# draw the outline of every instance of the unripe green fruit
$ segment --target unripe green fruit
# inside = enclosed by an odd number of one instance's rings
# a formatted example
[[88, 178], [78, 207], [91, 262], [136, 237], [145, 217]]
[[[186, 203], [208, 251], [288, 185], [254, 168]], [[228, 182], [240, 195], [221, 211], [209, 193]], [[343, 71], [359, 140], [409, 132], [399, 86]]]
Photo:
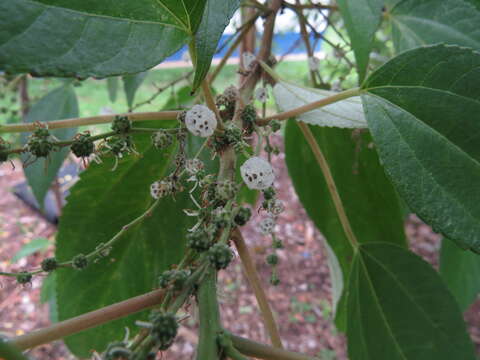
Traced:
[[211, 247], [208, 251], [207, 255], [210, 262], [217, 270], [224, 269], [228, 266], [233, 258], [233, 253], [227, 245], [218, 243]]
[[30, 136], [27, 143], [27, 147], [28, 151], [38, 158], [43, 157], [47, 157], [53, 148], [53, 144], [48, 139], [50, 135], [47, 129], [39, 128]]
[[241, 226], [245, 225], [247, 223], [251, 216], [251, 212], [250, 208], [246, 207], [242, 207], [238, 209], [237, 213], [234, 218], [234, 221], [236, 225]]
[[41, 266], [42, 270], [46, 272], [50, 272], [54, 270], [58, 267], [58, 261], [53, 257], [52, 257], [44, 259], [41, 263]]
[[84, 133], [86, 134], [79, 134], [75, 139], [71, 146], [71, 150], [76, 157], [83, 158], [88, 157], [94, 152], [95, 148], [94, 144], [89, 133]]
[[199, 252], [201, 252], [205, 251], [209, 249], [212, 243], [211, 240], [206, 232], [202, 230], [201, 230], [193, 232], [187, 235], [187, 247], [188, 247]]
[[112, 127], [111, 125], [112, 130], [118, 134], [124, 134], [128, 133], [131, 129], [132, 128], [132, 124], [130, 120], [129, 120], [127, 116], [116, 116], [112, 123]]
[[152, 144], [158, 149], [164, 149], [172, 145], [173, 141], [173, 136], [170, 134], [166, 132], [162, 131], [158, 131], [152, 135]]
[[153, 326], [151, 332], [152, 338], [156, 341], [158, 346], [160, 350], [165, 350], [169, 348], [177, 334], [178, 328], [178, 323], [176, 318], [174, 314], [168, 313], [163, 313], [155, 316], [153, 322]]
[[20, 284], [24, 285], [30, 283], [32, 279], [32, 275], [28, 273], [19, 273], [16, 277], [17, 282]]
[[267, 264], [273, 266], [278, 264], [279, 260], [278, 256], [276, 254], [272, 253], [272, 254], [267, 255], [266, 260]]
[[78, 254], [80, 255], [76, 255], [72, 260], [72, 265], [74, 269], [80, 270], [85, 269], [88, 265], [88, 260], [86, 256], [82, 254]]

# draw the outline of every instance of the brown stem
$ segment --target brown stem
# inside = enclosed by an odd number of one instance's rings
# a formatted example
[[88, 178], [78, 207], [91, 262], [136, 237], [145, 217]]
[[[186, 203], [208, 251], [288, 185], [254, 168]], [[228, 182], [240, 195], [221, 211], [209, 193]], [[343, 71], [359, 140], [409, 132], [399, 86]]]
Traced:
[[[261, 47], [259, 52], [257, 58], [262, 61], [268, 61], [271, 51], [276, 15], [280, 8], [282, 4], [282, 0], [272, 0], [270, 7], [271, 12], [269, 14], [266, 18], [264, 26], [264, 30], [262, 40]], [[256, 66], [252, 71], [247, 78], [243, 83], [241, 87], [242, 101], [247, 104], [256, 85], [261, 76], [262, 70], [260, 66]]]
[[[300, 27], [301, 35], [306, 48], [307, 54], [309, 59], [313, 59], [314, 53], [309, 40], [309, 35], [306, 28], [305, 19], [303, 13], [301, 9], [300, 9], [296, 11]], [[309, 71], [312, 84], [315, 88], [318, 87], [317, 81], [316, 78], [316, 74], [314, 70], [310, 69], [310, 62], [309, 65]], [[300, 1], [296, 0], [297, 7], [299, 4], [300, 6]]]
[[298, 120], [297, 124], [300, 128], [311, 149], [324, 176], [331, 196], [344, 231], [353, 248], [356, 249], [358, 245], [358, 242], [354, 234], [347, 216], [341, 199], [330, 169], [327, 161], [308, 125]]
[[14, 338], [10, 343], [22, 351], [43, 344], [66, 337], [79, 332], [129, 315], [152, 307], [160, 303], [164, 294], [164, 290], [156, 290], [97, 310], [63, 321], [50, 326], [19, 337]]
[[21, 108], [21, 113], [24, 120], [26, 116], [29, 111], [30, 100], [28, 92], [28, 79], [26, 75], [21, 77], [19, 84], [19, 92]]
[[232, 236], [241, 260], [248, 280], [253, 289], [255, 295], [268, 333], [270, 337], [272, 345], [279, 348], [283, 347], [277, 326], [271, 309], [257, 272], [255, 266], [243, 237], [240, 231], [237, 228]]
[[[258, 12], [244, 24], [240, 33], [225, 54], [222, 58], [220, 62], [215, 68], [209, 78], [209, 83], [212, 84], [230, 57], [238, 46], [239, 46], [243, 39], [255, 23], [260, 14]], [[241, 56], [240, 59], [241, 62]]]
[[232, 341], [234, 346], [237, 350], [245, 355], [254, 357], [258, 359], [271, 360], [314, 360], [314, 358], [303, 354], [272, 347], [244, 338], [233, 335], [229, 335]]
[[75, 118], [60, 120], [44, 122], [17, 124], [0, 125], [0, 133], [7, 133], [30, 132], [36, 129], [39, 125], [47, 127], [51, 129], [68, 128], [96, 124], [108, 123], [114, 120], [116, 116], [127, 116], [132, 121], [175, 120], [180, 111], [164, 111], [160, 112], [144, 112], [136, 113], [118, 114], [95, 116], [91, 117]]

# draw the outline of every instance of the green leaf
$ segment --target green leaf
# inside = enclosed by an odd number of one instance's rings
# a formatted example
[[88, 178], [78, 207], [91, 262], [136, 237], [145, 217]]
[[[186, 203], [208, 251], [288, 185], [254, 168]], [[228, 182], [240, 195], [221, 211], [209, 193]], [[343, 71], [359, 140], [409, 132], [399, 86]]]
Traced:
[[107, 87], [109, 98], [109, 100], [113, 103], [116, 101], [118, 88], [118, 77], [110, 77], [108, 78], [107, 79]]
[[99, 77], [137, 73], [153, 67], [178, 50], [190, 39], [201, 20], [206, 0], [119, 0], [114, 2], [104, 1], [60, 0], [16, 0], [0, 2], [0, 22], [2, 30], [0, 34], [0, 69], [9, 72], [30, 72], [38, 76]]
[[1, 359], [10, 360], [28, 360], [20, 351], [13, 346], [6, 342], [2, 340], [0, 340], [0, 357]]
[[[39, 100], [30, 110], [26, 117], [25, 122], [29, 123], [55, 120], [78, 117], [79, 112], [77, 98], [72, 84], [65, 84], [49, 93]], [[30, 154], [23, 154], [21, 158], [23, 162], [30, 163], [24, 169], [27, 180], [40, 207], [43, 208], [44, 204], [44, 199], [51, 185], [69, 152], [69, 147], [65, 147], [56, 151], [52, 151], [49, 157], [34, 160]], [[61, 129], [51, 130], [51, 134], [60, 140], [69, 140], [76, 134], [76, 128]], [[22, 133], [22, 143], [26, 143], [29, 133]]]
[[51, 272], [48, 276], [44, 278], [41, 289], [40, 296], [40, 303], [44, 304], [48, 303], [49, 314], [49, 318], [52, 323], [58, 322], [58, 313], [56, 299], [56, 272]]
[[48, 239], [44, 238], [40, 237], [42, 238], [36, 238], [32, 240], [28, 243], [22, 246], [22, 248], [16, 253], [15, 254], [11, 260], [12, 263], [15, 263], [22, 258], [26, 257], [39, 251], [44, 251], [48, 247], [50, 243]]
[[348, 294], [348, 327], [347, 334], [349, 359], [354, 360], [444, 360], [459, 359], [466, 360], [475, 359], [473, 347], [466, 330], [465, 325], [457, 304], [436, 271], [418, 256], [397, 246], [385, 243], [369, 243], [361, 245], [353, 261]]
[[[360, 242], [377, 241], [384, 240], [404, 246], [405, 240], [403, 229], [403, 216], [393, 188], [379, 163], [377, 154], [371, 147], [371, 138], [368, 133], [334, 128], [324, 128], [309, 126], [327, 160], [354, 233]], [[342, 227], [323, 175], [311, 150], [294, 120], [289, 120], [286, 127], [285, 142], [286, 163], [296, 191], [309, 216], [325, 237], [340, 265], [344, 282], [347, 283], [353, 251]], [[344, 328], [343, 319], [338, 322], [339, 328]], [[337, 288], [342, 285], [337, 281]]]
[[382, 9], [384, 2], [383, 0], [338, 0], [337, 2], [347, 30], [350, 37], [356, 60], [360, 84], [366, 76], [370, 53], [372, 48], [375, 33], [381, 23]]
[[[191, 225], [191, 221], [183, 213], [183, 208], [188, 208], [190, 203], [187, 191], [177, 195], [175, 200], [170, 198], [162, 200], [161, 204], [142, 223], [132, 227], [114, 246], [108, 258], [89, 265], [85, 270], [63, 269], [57, 272], [57, 296], [59, 320], [64, 320], [101, 307], [150, 291], [155, 288], [158, 275], [182, 257], [187, 226]], [[130, 156], [122, 161], [116, 170], [112, 173], [113, 160], [104, 159], [102, 164], [91, 164], [88, 169], [81, 174], [80, 179], [72, 189], [60, 220], [56, 256], [61, 261], [68, 260], [80, 253], [87, 254], [93, 250], [101, 243], [107, 241], [120, 230], [123, 226], [142, 214], [152, 203], [149, 187], [152, 182], [168, 174], [170, 161], [173, 157], [175, 145], [168, 151], [162, 152], [152, 147], [149, 134], [135, 136], [136, 148], [143, 156]], [[90, 354], [90, 348], [102, 352], [108, 343], [123, 338], [122, 329], [126, 326], [133, 326], [134, 321], [140, 318], [145, 319], [146, 313], [142, 312], [66, 338], [66, 344], [76, 356], [85, 357]]]
[[480, 111], [480, 54], [471, 50], [454, 46], [437, 45], [407, 51], [388, 62], [369, 77], [363, 87], [365, 92], [362, 96], [369, 126], [386, 171], [407, 205], [436, 231], [457, 242], [460, 246], [480, 252], [480, 176], [480, 123], [477, 118]]
[[192, 92], [198, 88], [205, 77], [210, 67], [212, 59], [216, 51], [218, 43], [223, 33], [231, 18], [239, 6], [240, 0], [207, 0], [203, 16], [194, 41], [196, 52], [195, 74]]
[[478, 25], [480, 22], [480, 2], [473, 0], [406, 0], [398, 3], [390, 14], [394, 44], [398, 51], [402, 51], [424, 45], [439, 43], [443, 43], [459, 45], [469, 47], [480, 50], [480, 29]]
[[122, 76], [125, 95], [126, 95], [127, 102], [129, 109], [133, 106], [133, 104], [136, 92], [143, 82], [148, 74], [147, 72], [144, 72], [133, 75]]
[[480, 259], [478, 255], [458, 248], [455, 244], [447, 239], [443, 239], [440, 254], [440, 274], [448, 287], [456, 299], [462, 311], [465, 311], [475, 300], [480, 292]]
[[[315, 125], [328, 127], [351, 128], [366, 128], [367, 124], [363, 110], [360, 97], [357, 96], [346, 99], [299, 115], [296, 120]], [[325, 98], [334, 95], [335, 92], [311, 88], [306, 88], [283, 81], [278, 81], [274, 87], [273, 91], [276, 103], [281, 111], [288, 111], [293, 109]]]

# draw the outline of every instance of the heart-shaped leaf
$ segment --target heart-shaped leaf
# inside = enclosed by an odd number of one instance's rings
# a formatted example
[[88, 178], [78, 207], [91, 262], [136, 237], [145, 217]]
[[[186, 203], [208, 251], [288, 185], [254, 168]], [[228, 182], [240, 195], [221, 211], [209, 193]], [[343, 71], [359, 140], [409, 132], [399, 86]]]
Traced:
[[363, 86], [363, 100], [368, 123], [386, 171], [400, 194], [412, 210], [436, 230], [464, 247], [480, 252], [480, 176], [480, 120], [480, 53], [464, 48], [453, 46], [437, 45], [407, 51], [388, 62], [369, 77]]
[[0, 69], [9, 72], [30, 72], [38, 76], [99, 77], [137, 73], [153, 67], [178, 50], [192, 37], [200, 23], [206, 0], [118, 0], [114, 2], [104, 1], [62, 0], [17, 0], [0, 2]]
[[394, 245], [383, 243], [368, 243], [360, 246], [353, 262], [348, 291], [348, 328], [347, 333], [349, 359], [354, 360], [449, 360], [454, 359], [471, 360], [475, 359], [473, 347], [466, 330], [463, 319], [456, 302], [434, 269], [413, 253]]

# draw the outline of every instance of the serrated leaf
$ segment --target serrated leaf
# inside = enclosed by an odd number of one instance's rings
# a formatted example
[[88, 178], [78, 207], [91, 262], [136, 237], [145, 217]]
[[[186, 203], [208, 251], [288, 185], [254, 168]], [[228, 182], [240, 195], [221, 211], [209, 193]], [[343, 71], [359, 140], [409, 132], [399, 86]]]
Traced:
[[111, 77], [107, 78], [107, 88], [110, 102], [114, 103], [116, 101], [118, 88], [118, 81], [119, 81], [118, 77]]
[[480, 29], [478, 25], [480, 22], [480, 4], [478, 1], [475, 6], [474, 0], [405, 0], [400, 2], [395, 6], [390, 15], [392, 26], [392, 33], [395, 47], [398, 51], [402, 51], [420, 46], [439, 43], [454, 44], [469, 47], [480, 50]]
[[195, 36], [196, 61], [195, 68], [196, 69], [192, 92], [198, 88], [205, 77], [210, 67], [213, 56], [216, 51], [218, 43], [223, 33], [231, 18], [239, 6], [240, 0], [207, 0], [201, 23]]
[[[27, 123], [48, 121], [78, 117], [79, 110], [78, 103], [74, 89], [71, 84], [66, 84], [50, 92], [33, 105], [25, 119]], [[41, 158], [34, 161], [32, 155], [26, 153], [21, 156], [23, 162], [29, 164], [23, 169], [29, 185], [41, 209], [43, 209], [44, 203], [44, 199], [51, 185], [69, 152], [69, 147], [63, 147], [62, 149], [51, 152], [48, 158]], [[76, 134], [76, 128], [50, 130], [50, 133], [60, 140], [69, 140]], [[22, 142], [25, 144], [30, 133], [22, 133]]]
[[[364, 128], [368, 126], [364, 114], [360, 97], [352, 97], [347, 99], [304, 113], [297, 117], [296, 120], [315, 125], [327, 127], [352, 128]], [[278, 81], [272, 90], [277, 104], [281, 111], [288, 111], [315, 101], [320, 100], [335, 94], [335, 92], [311, 88], [306, 88], [282, 81]]]
[[371, 75], [364, 84], [362, 97], [369, 126], [387, 173], [409, 207], [438, 232], [455, 241], [461, 246], [480, 252], [480, 176], [480, 123], [477, 118], [480, 111], [480, 54], [471, 50], [454, 46], [437, 45], [407, 51], [388, 62]]
[[361, 245], [353, 261], [348, 294], [348, 327], [347, 334], [349, 359], [354, 360], [450, 360], [456, 358], [464, 360], [475, 360], [474, 350], [457, 304], [435, 270], [415, 254], [394, 245], [383, 243], [370, 243]]
[[447, 239], [443, 239], [440, 254], [440, 274], [451, 292], [456, 299], [462, 311], [467, 310], [470, 305], [474, 302], [480, 292], [480, 257], [476, 254], [461, 249], [452, 242]]
[[[160, 205], [140, 224], [129, 229], [114, 246], [108, 258], [92, 264], [82, 271], [71, 269], [63, 269], [57, 273], [57, 296], [59, 320], [64, 320], [81, 314], [152, 290], [156, 285], [158, 275], [174, 263], [178, 262], [183, 253], [186, 229], [191, 223], [190, 218], [184, 216], [182, 209], [189, 207], [190, 202], [186, 191], [177, 195], [175, 200], [170, 198], [162, 200]], [[171, 146], [171, 150], [163, 152], [153, 148], [148, 134], [143, 134], [135, 137], [138, 152], [142, 153], [142, 157], [130, 156], [121, 162], [116, 171], [112, 172], [113, 160], [99, 164], [91, 164], [88, 169], [81, 174], [80, 179], [72, 189], [61, 218], [57, 242], [56, 257], [61, 261], [68, 260], [80, 253], [87, 254], [102, 242], [106, 242], [126, 224], [143, 213], [152, 203], [149, 187], [151, 183], [167, 174], [175, 146]], [[69, 337], [65, 341], [70, 350], [76, 355], [87, 357], [91, 348], [102, 352], [109, 342], [123, 337], [122, 330], [125, 326], [132, 326], [135, 320], [141, 318], [145, 319], [146, 311], [83, 332]]]
[[[360, 242], [377, 241], [385, 240], [399, 245], [405, 246], [405, 237], [403, 231], [403, 216], [393, 188], [379, 163], [376, 151], [371, 148], [371, 138], [368, 133], [354, 133], [350, 130], [309, 126], [328, 163], [354, 233]], [[294, 120], [289, 120], [285, 131], [285, 144], [286, 162], [295, 190], [307, 213], [325, 237], [340, 265], [343, 276], [344, 283], [348, 283], [348, 279], [353, 251], [342, 227], [324, 177], [310, 148]], [[337, 325], [343, 330], [345, 317], [337, 321]], [[341, 305], [339, 311], [344, 311]]]
[[337, 0], [338, 5], [351, 41], [352, 46], [355, 54], [357, 69], [359, 77], [360, 84], [366, 76], [370, 53], [372, 48], [375, 33], [381, 23], [382, 9], [385, 0]]
[[138, 89], [144, 81], [149, 72], [143, 72], [134, 75], [130, 75], [124, 76], [122, 78], [125, 95], [127, 100], [127, 104], [130, 110], [133, 105], [135, 95]]
[[120, 0], [114, 2], [73, 0], [16, 0], [0, 2], [0, 69], [13, 73], [30, 72], [38, 76], [81, 77], [104, 77], [137, 73], [153, 67], [178, 50], [187, 42], [194, 33], [200, 22], [206, 0], [142, 0], [138, 1]]
[[44, 238], [35, 238], [28, 243], [22, 246], [20, 250], [12, 257], [11, 262], [14, 263], [23, 258], [30, 255], [36, 253], [34, 252], [42, 251], [46, 250], [50, 243], [48, 239]]

